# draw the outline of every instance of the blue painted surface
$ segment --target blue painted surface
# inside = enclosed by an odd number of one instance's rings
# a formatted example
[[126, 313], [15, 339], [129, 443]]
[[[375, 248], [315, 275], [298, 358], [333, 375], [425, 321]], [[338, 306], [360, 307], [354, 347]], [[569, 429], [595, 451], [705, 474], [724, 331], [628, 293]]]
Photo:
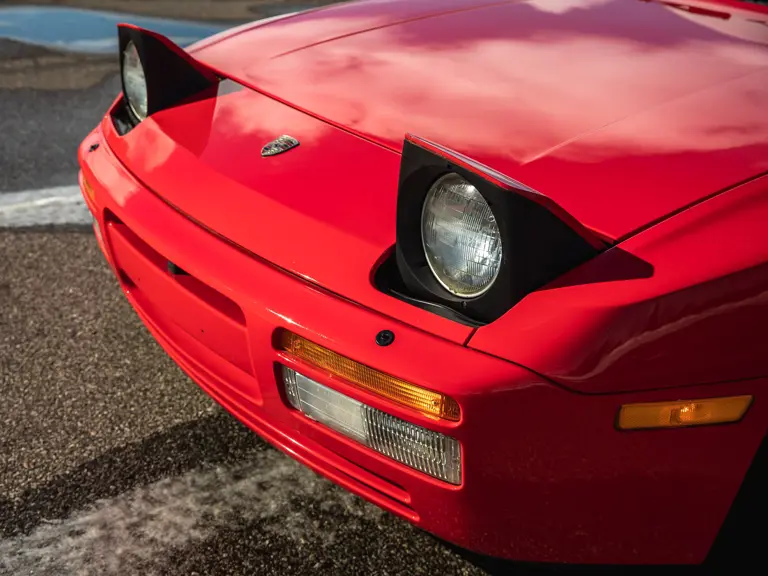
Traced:
[[117, 51], [117, 37], [116, 24], [121, 23], [129, 23], [153, 30], [168, 37], [178, 44], [184, 46], [226, 29], [229, 25], [192, 22], [63, 7], [15, 6], [17, 7], [0, 7], [0, 37], [22, 42], [71, 52], [94, 53], [111, 53]]

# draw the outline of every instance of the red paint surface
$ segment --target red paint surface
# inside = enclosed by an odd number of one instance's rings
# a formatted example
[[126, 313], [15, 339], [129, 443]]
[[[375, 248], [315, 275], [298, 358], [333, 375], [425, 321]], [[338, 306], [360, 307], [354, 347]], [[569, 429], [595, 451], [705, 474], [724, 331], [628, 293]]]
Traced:
[[[95, 190], [95, 203], [90, 205], [106, 237], [105, 250], [131, 303], [160, 343], [196, 382], [241, 420], [283, 450], [348, 489], [446, 539], [484, 553], [525, 560], [599, 563], [698, 562], [705, 557], [765, 431], [768, 405], [758, 399], [740, 424], [693, 429], [623, 433], [614, 429], [614, 419], [621, 403], [675, 399], [680, 394], [659, 392], [589, 396], [566, 391], [517, 366], [432, 335], [328, 293], [247, 254], [190, 222], [133, 179], [104, 145], [91, 154], [87, 151], [94, 135], [79, 150], [84, 174]], [[274, 331], [283, 327], [366, 364], [450, 395], [461, 404], [462, 420], [458, 423], [440, 423], [305, 367], [300, 370], [328, 385], [399, 417], [456, 437], [462, 444], [464, 471], [462, 486], [453, 487], [402, 466], [298, 415], [283, 403], [275, 377], [275, 363], [287, 361], [273, 347]], [[246, 333], [239, 333], [208, 300], [190, 295], [183, 285], [169, 276], [156, 257], [141, 254], [161, 254], [231, 301], [243, 312]], [[243, 369], [215, 353], [200, 332], [212, 326], [227, 327], [219, 334], [236, 350], [246, 342], [251, 364]], [[729, 394], [760, 394], [768, 380], [691, 388], [685, 396], [702, 397]], [[382, 349], [373, 338], [384, 327], [396, 332], [395, 344]]]
[[763, 104], [768, 100], [768, 29], [764, 7], [730, 10], [726, 4], [713, 4], [731, 14], [729, 20], [694, 14], [661, 4], [627, 0], [610, 0], [502, 2], [486, 6], [472, 2], [447, 3], [422, 0], [392, 0], [388, 2], [355, 3], [285, 19], [195, 52], [196, 58], [246, 84], [399, 152], [406, 133], [411, 133], [468, 156], [548, 196], [586, 226], [613, 238], [621, 238], [655, 219], [768, 168], [768, 118]]
[[[699, 14], [656, 3], [610, 0], [479, 3], [393, 1], [347, 4], [250, 27], [199, 44], [194, 57], [256, 90], [222, 82], [216, 93], [155, 115], [121, 138], [107, 117], [80, 149], [80, 163], [97, 199], [89, 204], [104, 234], [103, 249], [131, 303], [165, 349], [215, 400], [280, 448], [347, 488], [448, 540], [477, 551], [522, 560], [603, 563], [700, 562], [706, 555], [768, 425], [768, 362], [762, 348], [767, 340], [768, 248], [763, 224], [768, 216], [768, 166], [768, 53], [765, 26], [752, 27], [742, 3], [697, 1]], [[475, 331], [377, 292], [369, 279], [379, 259], [394, 244], [399, 150], [407, 131], [490, 167], [546, 196], [587, 228], [621, 243], [520, 302], [501, 319]], [[439, 423], [305, 367], [307, 375], [392, 414], [460, 439], [464, 464], [463, 484], [455, 488], [413, 471], [297, 415], [281, 400], [274, 367], [287, 359], [273, 349], [274, 332], [284, 327], [354, 359], [455, 398], [463, 410], [460, 423]], [[612, 426], [620, 404], [739, 394], [753, 394], [756, 402], [739, 424], [688, 429], [621, 433]], [[301, 146], [277, 157], [260, 158], [260, 147], [283, 133], [299, 138]], [[373, 336], [385, 327], [397, 333], [392, 347], [376, 347]], [[170, 277], [162, 265], [167, 258], [191, 274], [192, 281]], [[755, 7], [748, 17], [763, 20], [766, 10]], [[95, 139], [106, 144], [88, 154]]]
[[523, 299], [496, 322], [477, 330], [469, 346], [518, 362], [569, 387], [588, 393], [660, 388], [768, 376], [768, 235], [768, 176], [764, 176], [703, 203], [637, 235]]
[[[114, 152], [138, 179], [184, 213], [268, 261], [340, 295], [394, 317], [407, 318], [424, 329], [462, 344], [470, 335], [471, 329], [401, 302], [376, 290], [369, 277], [378, 260], [395, 242], [396, 195], [400, 156], [254, 92], [225, 81], [219, 86], [217, 97], [200, 100], [155, 114], [126, 135], [118, 138], [108, 117], [102, 124]], [[302, 143], [288, 153], [266, 158], [259, 156], [263, 145], [282, 134], [292, 135]]]

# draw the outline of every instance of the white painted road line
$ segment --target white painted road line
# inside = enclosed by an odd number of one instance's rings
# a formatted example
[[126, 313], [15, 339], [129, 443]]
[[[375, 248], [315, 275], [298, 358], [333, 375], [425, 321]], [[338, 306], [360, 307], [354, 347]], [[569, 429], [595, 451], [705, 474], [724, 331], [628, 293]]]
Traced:
[[53, 224], [87, 224], [91, 222], [91, 216], [79, 189], [78, 185], [71, 185], [48, 188], [44, 189], [5, 193], [0, 193], [0, 228], [9, 227], [35, 226]]

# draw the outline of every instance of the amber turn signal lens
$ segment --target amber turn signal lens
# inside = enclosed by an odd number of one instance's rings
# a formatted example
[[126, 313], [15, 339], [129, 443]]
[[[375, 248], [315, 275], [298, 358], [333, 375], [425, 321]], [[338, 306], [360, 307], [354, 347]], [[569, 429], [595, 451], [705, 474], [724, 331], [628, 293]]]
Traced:
[[82, 180], [83, 188], [88, 198], [93, 202], [95, 202], [95, 194], [94, 190], [88, 181], [87, 181], [84, 176]]
[[724, 423], [738, 421], [744, 416], [753, 399], [751, 395], [681, 401], [632, 404], [622, 406], [619, 412], [618, 427], [623, 430], [657, 428], [670, 428]]
[[419, 387], [400, 379], [378, 371], [349, 359], [290, 332], [283, 331], [281, 341], [282, 348], [293, 356], [343, 379], [363, 389], [428, 415], [457, 422], [460, 418], [460, 409], [456, 401], [440, 393]]

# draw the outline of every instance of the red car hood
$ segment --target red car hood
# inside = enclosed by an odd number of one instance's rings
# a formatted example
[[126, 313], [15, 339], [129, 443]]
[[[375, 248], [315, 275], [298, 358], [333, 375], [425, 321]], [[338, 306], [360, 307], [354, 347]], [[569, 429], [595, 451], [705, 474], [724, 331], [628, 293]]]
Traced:
[[251, 25], [198, 46], [194, 57], [232, 78], [399, 153], [407, 131], [463, 153], [553, 198], [583, 224], [615, 240], [699, 199], [768, 169], [768, 68], [767, 9], [731, 0], [730, 5], [697, 0], [685, 7], [632, 0], [536, 0], [509, 2], [387, 0], [351, 3], [289, 17], [263, 25]]
[[[632, 0], [538, 0], [484, 4], [463, 0], [379, 0], [342, 5], [241, 28], [196, 45], [192, 56], [252, 90], [222, 81], [217, 97], [198, 100], [157, 113], [122, 138], [115, 135], [108, 119], [102, 124], [115, 154], [144, 184], [203, 225], [258, 256], [339, 295], [459, 343], [467, 342], [472, 329], [387, 296], [372, 287], [371, 271], [394, 243], [399, 154], [406, 131], [459, 151], [551, 197], [585, 225], [615, 240], [694, 201], [768, 169], [768, 47], [723, 32], [731, 20], [718, 19], [717, 31], [699, 20], [716, 18]], [[301, 146], [282, 155], [261, 158], [260, 147], [283, 133], [298, 138]]]

